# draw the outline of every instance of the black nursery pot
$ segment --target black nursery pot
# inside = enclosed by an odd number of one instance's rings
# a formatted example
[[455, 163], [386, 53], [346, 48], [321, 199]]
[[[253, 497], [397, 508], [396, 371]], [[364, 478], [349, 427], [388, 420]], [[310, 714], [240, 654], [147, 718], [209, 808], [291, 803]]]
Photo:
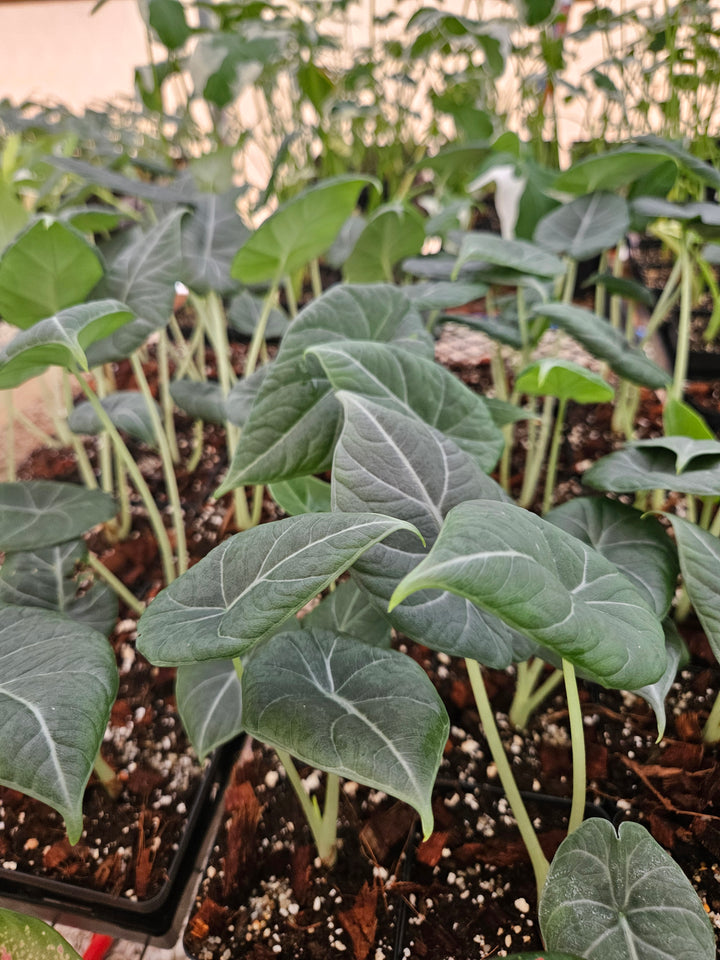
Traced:
[[175, 945], [191, 892], [189, 888], [199, 859], [209, 839], [209, 831], [234, 750], [230, 744], [225, 749], [216, 751], [204, 771], [193, 802], [188, 811], [184, 830], [160, 890], [147, 900], [135, 900], [18, 870], [0, 869], [0, 905], [80, 928], [124, 938], [152, 937], [159, 947]]

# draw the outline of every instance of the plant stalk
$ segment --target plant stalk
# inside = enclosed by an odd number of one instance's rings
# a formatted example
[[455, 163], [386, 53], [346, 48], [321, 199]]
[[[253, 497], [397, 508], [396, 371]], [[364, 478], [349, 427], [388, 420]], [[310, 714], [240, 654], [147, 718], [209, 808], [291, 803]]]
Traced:
[[573, 784], [571, 808], [568, 826], [568, 834], [572, 833], [582, 823], [586, 801], [586, 756], [583, 720], [576, 677], [573, 665], [569, 661], [562, 659], [570, 727], [572, 750], [572, 772]]
[[87, 554], [87, 562], [91, 569], [109, 585], [120, 599], [136, 614], [141, 615], [145, 609], [145, 605], [135, 597], [121, 581], [95, 556], [91, 553]]
[[562, 440], [567, 402], [567, 398], [560, 398], [558, 406], [546, 473], [542, 511], [543, 516], [548, 512], [552, 504], [559, 452]]
[[339, 779], [337, 775], [327, 774], [328, 780], [326, 789], [325, 810], [321, 813], [317, 801], [313, 802], [306, 790], [289, 753], [276, 746], [276, 752], [294, 789], [305, 815], [316, 845], [319, 857], [327, 868], [331, 868], [335, 862], [337, 850], [337, 823], [339, 792]]

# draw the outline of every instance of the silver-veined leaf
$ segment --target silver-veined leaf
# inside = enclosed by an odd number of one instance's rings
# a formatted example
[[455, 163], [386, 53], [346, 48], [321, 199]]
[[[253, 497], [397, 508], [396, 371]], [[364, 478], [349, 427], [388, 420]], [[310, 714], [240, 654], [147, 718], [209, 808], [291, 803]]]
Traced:
[[629, 226], [629, 214], [627, 202], [621, 197], [610, 193], [598, 192], [579, 197], [547, 213], [538, 223], [534, 233], [534, 242], [556, 254], [568, 256], [575, 260], [586, 260], [614, 247], [623, 240]]
[[201, 760], [213, 750], [243, 733], [241, 685], [233, 660], [214, 660], [197, 663], [184, 664], [178, 667], [176, 679], [176, 697], [179, 714], [195, 751]]
[[391, 630], [389, 618], [370, 602], [367, 595], [354, 580], [350, 579], [339, 584], [336, 588], [321, 599], [320, 603], [303, 617], [301, 623], [304, 629], [310, 628], [330, 631], [354, 637], [373, 646], [389, 648], [391, 641]]
[[7, 551], [32, 550], [76, 539], [83, 533], [96, 525], [112, 518], [116, 512], [115, 500], [106, 493], [66, 482], [37, 480], [33, 481], [0, 483], [0, 549]]
[[[123, 390], [114, 392], [100, 401], [114, 426], [124, 431], [133, 437], [151, 446], [158, 446], [151, 415], [145, 398], [139, 391]], [[68, 424], [73, 432], [80, 434], [97, 435], [103, 432], [105, 428], [92, 405], [86, 401], [74, 407], [68, 419]], [[153, 400], [157, 414], [161, 418], [162, 414], [158, 404]]]
[[703, 496], [720, 496], [720, 456], [710, 456], [691, 462], [684, 471], [678, 474], [676, 455], [664, 446], [642, 446], [636, 443], [599, 459], [583, 474], [583, 483], [598, 489], [622, 493], [660, 489], [664, 489]]
[[211, 292], [222, 295], [232, 292], [237, 286], [230, 274], [231, 265], [235, 256], [251, 234], [237, 212], [237, 199], [241, 191], [235, 188], [223, 193], [203, 193], [198, 195], [194, 202], [194, 211], [183, 221], [181, 242], [182, 256], [182, 266], [176, 279], [181, 279], [189, 289], [203, 296]]
[[683, 582], [689, 598], [704, 629], [715, 657], [720, 661], [720, 539], [685, 519], [669, 514], [664, 514], [671, 523], [675, 534]]
[[466, 264], [472, 263], [475, 270], [479, 268], [479, 264], [487, 265], [543, 278], [553, 278], [566, 272], [563, 262], [552, 253], [545, 251], [540, 245], [523, 240], [508, 240], [489, 232], [477, 231], [468, 233], [463, 236], [459, 255], [455, 264], [455, 273]]

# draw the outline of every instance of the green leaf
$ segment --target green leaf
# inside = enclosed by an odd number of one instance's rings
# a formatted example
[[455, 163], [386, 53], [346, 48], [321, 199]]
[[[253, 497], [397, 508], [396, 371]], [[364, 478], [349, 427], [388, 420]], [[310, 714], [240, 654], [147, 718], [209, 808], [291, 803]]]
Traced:
[[377, 184], [373, 177], [343, 175], [322, 181], [284, 204], [259, 227], [234, 258], [231, 271], [232, 277], [246, 284], [256, 284], [280, 279], [286, 275], [295, 273], [327, 250], [354, 209], [361, 190], [368, 184]]
[[0, 483], [0, 550], [8, 551], [34, 550], [75, 539], [94, 526], [112, 518], [116, 512], [115, 502], [111, 496], [103, 492], [64, 482], [38, 480], [34, 481]]
[[54, 166], [83, 180], [90, 184], [104, 187], [120, 196], [140, 197], [154, 202], [179, 203], [194, 201], [195, 190], [191, 183], [172, 185], [165, 185], [138, 179], [132, 179], [107, 168], [74, 158], [59, 156], [50, 156], [46, 159]]
[[84, 300], [104, 273], [97, 250], [78, 232], [66, 224], [43, 216], [33, 222], [5, 249], [0, 260], [0, 315], [8, 322], [25, 329], [39, 321]]
[[352, 251], [343, 264], [343, 274], [345, 281], [353, 283], [392, 282], [394, 277], [394, 268], [402, 259], [419, 253], [425, 240], [424, 218], [414, 209], [395, 204], [382, 207], [374, 212], [356, 242]]
[[504, 239], [490, 232], [477, 231], [463, 235], [460, 251], [455, 264], [455, 275], [465, 264], [472, 263], [478, 268], [478, 262], [507, 269], [532, 276], [551, 279], [564, 273], [565, 269], [563, 262], [536, 244], [526, 241]]
[[556, 324], [597, 358], [605, 361], [617, 375], [631, 382], [657, 389], [667, 386], [670, 379], [669, 374], [647, 357], [641, 349], [631, 347], [621, 333], [610, 326], [606, 319], [585, 309], [562, 303], [541, 304], [533, 309], [534, 314], [545, 318]]
[[517, 953], [512, 954], [507, 956], [507, 960], [584, 960], [575, 954], [570, 954], [563, 952], [541, 950], [540, 952], [536, 951]]
[[178, 667], [176, 678], [176, 695], [178, 710], [184, 727], [198, 756], [201, 760], [216, 748], [228, 742], [244, 731], [242, 712], [242, 695], [240, 681], [232, 660], [215, 660], [198, 663], [184, 664]]
[[331, 592], [322, 598], [319, 604], [303, 617], [301, 623], [303, 629], [324, 630], [353, 637], [373, 646], [388, 649], [391, 643], [391, 631], [390, 622], [385, 614], [368, 602], [368, 596], [352, 579], [341, 583]]
[[680, 868], [640, 823], [622, 822], [617, 833], [609, 821], [595, 818], [586, 821], [563, 841], [554, 857], [540, 898], [539, 917], [543, 938], [550, 949], [572, 951], [589, 960], [693, 960], [712, 960], [716, 955], [715, 939], [711, 923], [697, 894]]
[[715, 436], [703, 417], [687, 404], [673, 397], [668, 397], [663, 408], [663, 428], [666, 436], [684, 436], [696, 440], [714, 440]]
[[673, 621], [666, 617], [663, 624], [667, 662], [665, 671], [658, 681], [653, 684], [647, 685], [637, 689], [632, 692], [646, 700], [655, 713], [658, 732], [656, 743], [660, 743], [664, 736], [666, 727], [666, 721], [665, 700], [676, 678], [679, 668], [688, 658], [688, 652]]
[[224, 424], [227, 418], [226, 401], [221, 388], [217, 382], [211, 381], [198, 382], [188, 379], [174, 380], [170, 385], [170, 393], [175, 404], [192, 418], [219, 424]]
[[410, 284], [402, 289], [405, 294], [421, 311], [445, 310], [465, 305], [486, 295], [488, 285], [476, 283], [440, 281]]
[[118, 687], [118, 677], [114, 654], [106, 639], [95, 630], [59, 614], [42, 610], [9, 606], [0, 609], [0, 658], [4, 666], [0, 683], [0, 725], [2, 745], [0, 752], [0, 782], [50, 805], [64, 817], [71, 844], [78, 841], [82, 831], [82, 802], [84, 791], [103, 737]]
[[391, 599], [391, 609], [418, 589], [446, 589], [465, 597], [579, 667], [597, 683], [622, 689], [633, 689], [656, 681], [665, 669], [664, 635], [658, 618], [649, 610], [642, 595], [616, 567], [590, 547], [551, 524], [515, 505], [487, 500], [462, 503], [449, 512], [441, 532], [428, 557], [401, 581]]
[[157, 666], [241, 656], [255, 644], [273, 633], [280, 625], [348, 569], [363, 552], [393, 532], [401, 529], [413, 531], [412, 525], [392, 518], [366, 514], [311, 514], [260, 525], [228, 539], [159, 594], [138, 622], [138, 649]]
[[16, 186], [0, 178], [0, 253], [11, 243], [27, 224], [29, 215], [18, 198]]
[[93, 207], [81, 206], [74, 207], [64, 208], [58, 212], [58, 219], [68, 223], [76, 229], [85, 234], [91, 234], [114, 230], [127, 215], [112, 207], [97, 206]]
[[84, 575], [78, 573], [78, 567], [87, 560], [87, 548], [81, 539], [30, 551], [8, 552], [0, 571], [0, 605], [12, 605], [53, 610], [88, 626], [108, 637], [115, 625], [118, 614], [118, 602], [116, 596], [106, 584], [98, 581], [78, 592]]
[[181, 278], [180, 233], [180, 221], [185, 214], [185, 210], [176, 210], [148, 232], [135, 231], [127, 245], [123, 245], [111, 259], [105, 277], [94, 293], [99, 296], [113, 297], [128, 305], [136, 315], [136, 319], [107, 338], [95, 344], [87, 354], [91, 366], [125, 359], [147, 340], [151, 333], [166, 326], [172, 314], [175, 296], [175, 282]]
[[605, 151], [599, 155], [586, 158], [574, 164], [555, 179], [553, 189], [563, 192], [586, 194], [598, 191], [617, 192], [653, 172], [667, 163], [667, 154], [633, 146], [625, 146], [615, 150]]
[[[252, 295], [249, 291], [243, 290], [231, 301], [227, 313], [227, 318], [229, 327], [242, 335], [251, 337], [256, 327], [263, 308], [263, 299]], [[265, 332], [265, 339], [281, 339], [287, 331], [290, 322], [286, 313], [278, 307], [273, 307], [270, 312]]]
[[253, 737], [287, 751], [306, 763], [383, 791], [409, 803], [420, 813], [425, 837], [432, 832], [433, 821], [431, 793], [449, 732], [449, 721], [443, 703], [423, 669], [406, 655], [390, 650], [382, 650], [325, 630], [305, 630], [288, 634], [283, 632], [257, 646], [248, 657], [242, 679], [244, 725]]
[[325, 513], [331, 510], [330, 484], [326, 481], [311, 475], [269, 485], [268, 489], [271, 497], [286, 514], [293, 516], [309, 513]]
[[553, 15], [555, 8], [555, 0], [515, 0], [524, 23], [528, 26], [536, 26], [549, 18]]
[[720, 172], [716, 167], [700, 158], [693, 155], [679, 144], [653, 135], [646, 135], [638, 138], [638, 143], [663, 153], [676, 161], [680, 166], [703, 182], [708, 184], [716, 189], [720, 189]]
[[610, 401], [615, 394], [611, 386], [599, 375], [571, 361], [548, 357], [534, 361], [519, 373], [516, 382], [516, 387], [519, 392], [539, 396], [552, 396], [564, 400], [572, 400], [578, 403], [598, 403]]
[[237, 199], [242, 191], [234, 188], [223, 194], [210, 193], [198, 195], [192, 215], [182, 222], [182, 275], [174, 279], [180, 279], [195, 293], [205, 296], [211, 291], [226, 296], [238, 287], [231, 276], [231, 265], [238, 251], [247, 242], [251, 234], [237, 212]]
[[495, 467], [504, 447], [504, 436], [495, 425], [482, 396], [473, 392], [441, 365], [393, 344], [374, 343], [367, 341], [342, 341], [311, 348], [306, 353], [317, 358], [334, 390], [344, 390], [359, 394], [406, 414], [414, 414], [443, 433], [474, 458], [486, 473]]
[[[153, 447], [157, 447], [157, 441], [150, 413], [145, 399], [139, 391], [124, 390], [116, 392], [101, 400], [101, 404], [115, 427], [124, 431], [133, 437]], [[80, 434], [97, 435], [103, 432], [105, 428], [91, 404], [87, 401], [75, 406], [68, 418], [68, 425], [73, 432]], [[162, 413], [158, 404], [153, 401], [158, 417], [162, 418]]]
[[573, 200], [547, 213], [538, 223], [533, 238], [536, 244], [556, 254], [568, 256], [575, 260], [586, 260], [614, 247], [624, 238], [629, 226], [629, 214], [626, 201], [621, 197], [607, 193], [593, 193]]
[[720, 661], [720, 540], [716, 536], [685, 520], [674, 515], [664, 514], [672, 525], [676, 540], [683, 582], [689, 598], [704, 629], [715, 657]]
[[675, 456], [676, 470], [678, 474], [686, 470], [691, 463], [695, 466], [709, 465], [711, 458], [715, 459], [720, 458], [720, 442], [714, 439], [693, 439], [687, 436], [666, 436], [634, 441], [634, 447], [644, 449], [661, 448], [672, 452]]
[[17, 334], [0, 353], [0, 389], [17, 386], [39, 374], [50, 365], [57, 365], [72, 370], [78, 367], [84, 370], [88, 369], [88, 349], [94, 342], [107, 336], [132, 319], [133, 313], [123, 304], [114, 300], [100, 300], [70, 307], [49, 318], [37, 322], [32, 327]]
[[645, 517], [637, 510], [620, 502], [601, 497], [578, 497], [550, 511], [544, 518], [594, 548], [616, 566], [634, 585], [645, 598], [647, 604], [661, 619], [668, 613], [674, 596], [679, 568], [676, 548], [662, 525], [652, 517]]
[[58, 932], [39, 919], [6, 909], [0, 907], [0, 955], [8, 960], [46, 960], [50, 956], [59, 960], [83, 960], [80, 956]]
[[168, 50], [175, 51], [182, 47], [192, 34], [185, 18], [184, 8], [180, 0], [149, 0], [148, 9], [149, 24], [157, 35], [160, 41]]
[[681, 223], [692, 223], [696, 230], [702, 234], [708, 233], [714, 235], [716, 230], [705, 231], [701, 227], [714, 228], [720, 227], [720, 210], [717, 203], [703, 202], [690, 202], [681, 204], [654, 197], [641, 197], [632, 202], [632, 210], [634, 214], [653, 219], [661, 218], [675, 220]]
[[720, 496], [720, 457], [702, 458], [678, 474], [676, 456], [668, 449], [643, 445], [637, 442], [632, 445], [601, 458], [583, 475], [583, 483], [597, 489], [623, 493], [663, 489], [704, 496]]
[[340, 408], [334, 397], [329, 381], [317, 375], [316, 362], [309, 363], [304, 356], [307, 348], [344, 340], [373, 340], [381, 342], [395, 342], [431, 359], [434, 351], [432, 339], [426, 331], [420, 314], [397, 287], [386, 285], [349, 286], [337, 285], [307, 306], [293, 322], [259, 391], [225, 481], [217, 492], [217, 497], [241, 484], [269, 483], [324, 471], [329, 467], [335, 441], [340, 425]]
[[242, 378], [235, 383], [225, 399], [225, 408], [227, 421], [237, 426], [244, 427], [250, 415], [251, 410], [272, 367], [270, 363], [262, 366], [253, 372], [251, 376]]
[[[503, 499], [505, 495], [499, 486], [482, 472], [475, 462], [449, 439], [416, 418], [379, 405], [366, 398], [344, 392], [339, 395], [344, 411], [344, 423], [333, 463], [333, 501], [335, 509], [350, 512], [365, 510], [387, 513], [416, 524], [428, 546], [434, 544], [445, 516], [452, 507], [466, 499], [480, 497]], [[390, 621], [400, 631], [426, 645], [452, 655], [468, 656], [499, 669], [511, 662], [513, 640], [512, 631], [495, 618], [484, 613], [465, 600], [448, 593], [424, 592], [393, 610]], [[353, 567], [352, 574], [365, 589], [376, 606], [384, 612], [398, 581], [417, 565], [424, 555], [416, 541], [403, 533], [369, 550]]]

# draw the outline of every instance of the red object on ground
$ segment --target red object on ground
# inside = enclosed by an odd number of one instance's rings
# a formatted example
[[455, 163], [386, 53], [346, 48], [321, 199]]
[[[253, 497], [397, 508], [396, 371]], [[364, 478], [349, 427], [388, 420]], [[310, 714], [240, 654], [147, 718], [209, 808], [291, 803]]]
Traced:
[[114, 942], [114, 938], [106, 935], [95, 934], [92, 938], [86, 950], [83, 955], [83, 960], [104, 960]]

